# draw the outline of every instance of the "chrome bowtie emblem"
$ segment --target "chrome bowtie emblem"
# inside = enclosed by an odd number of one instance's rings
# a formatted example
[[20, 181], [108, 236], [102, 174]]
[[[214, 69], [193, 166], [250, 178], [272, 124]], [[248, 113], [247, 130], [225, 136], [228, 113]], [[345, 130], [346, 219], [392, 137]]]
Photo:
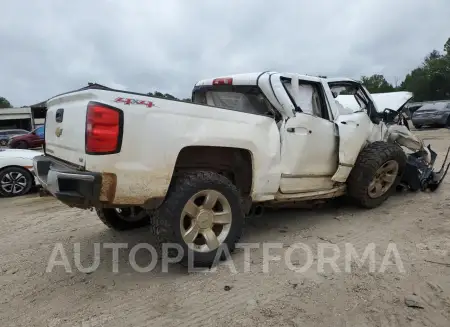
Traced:
[[55, 135], [58, 137], [60, 137], [63, 131], [63, 129], [59, 127], [57, 127], [55, 131]]

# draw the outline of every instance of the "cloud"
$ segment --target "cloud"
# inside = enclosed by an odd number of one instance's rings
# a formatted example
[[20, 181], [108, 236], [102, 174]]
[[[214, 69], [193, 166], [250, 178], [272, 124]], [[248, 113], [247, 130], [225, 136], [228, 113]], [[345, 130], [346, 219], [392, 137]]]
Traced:
[[450, 2], [446, 0], [416, 1], [404, 0], [317, 0], [247, 1], [165, 0], [87, 0], [69, 1], [47, 0], [35, 1], [20, 0], [3, 5], [0, 26], [1, 57], [0, 62], [0, 94], [18, 106], [36, 103], [57, 94], [85, 86], [89, 81], [140, 92], [160, 91], [173, 94], [179, 97], [189, 97], [193, 85], [200, 79], [235, 73], [268, 70], [274, 70], [358, 78], [364, 74], [382, 73], [391, 81], [400, 80], [421, 62], [424, 56], [433, 49], [441, 49], [450, 34]]

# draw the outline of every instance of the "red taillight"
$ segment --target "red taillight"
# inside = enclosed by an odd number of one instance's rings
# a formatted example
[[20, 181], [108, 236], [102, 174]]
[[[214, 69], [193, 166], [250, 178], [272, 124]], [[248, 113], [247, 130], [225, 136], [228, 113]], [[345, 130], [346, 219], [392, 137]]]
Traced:
[[213, 80], [213, 85], [232, 85], [233, 81], [233, 78], [218, 78]]
[[121, 112], [117, 109], [97, 103], [90, 103], [87, 108], [86, 125], [86, 153], [91, 154], [102, 154], [115, 153], [120, 150], [121, 124]]

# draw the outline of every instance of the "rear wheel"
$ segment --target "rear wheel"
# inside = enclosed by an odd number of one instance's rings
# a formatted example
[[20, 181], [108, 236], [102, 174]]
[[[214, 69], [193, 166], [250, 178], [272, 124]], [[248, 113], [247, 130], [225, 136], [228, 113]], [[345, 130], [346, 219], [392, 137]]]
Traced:
[[[182, 252], [181, 264], [186, 265], [191, 261], [195, 266], [209, 267], [217, 261], [225, 259], [226, 254], [232, 252], [242, 233], [244, 221], [244, 213], [242, 208], [240, 195], [237, 189], [230, 180], [219, 174], [205, 171], [185, 174], [175, 180], [168, 193], [166, 200], [157, 211], [152, 222], [152, 229], [160, 246], [165, 243], [174, 243], [180, 245]], [[216, 255], [220, 249], [220, 255]]]
[[29, 148], [27, 142], [25, 141], [20, 141], [16, 144], [15, 148], [20, 149], [27, 149]]
[[4, 169], [0, 171], [0, 195], [6, 197], [10, 197], [23, 195], [29, 192], [33, 184], [33, 177], [31, 173], [27, 170], [23, 168], [19, 167], [10, 167]]
[[406, 156], [402, 149], [396, 144], [381, 142], [374, 142], [362, 150], [348, 179], [348, 194], [358, 205], [367, 208], [373, 208], [380, 205], [394, 192], [398, 185], [406, 165]]
[[97, 215], [104, 224], [109, 227], [113, 229], [118, 231], [122, 231], [134, 229], [146, 226], [150, 224], [150, 217], [144, 209], [139, 207], [128, 207], [124, 208], [96, 208]]

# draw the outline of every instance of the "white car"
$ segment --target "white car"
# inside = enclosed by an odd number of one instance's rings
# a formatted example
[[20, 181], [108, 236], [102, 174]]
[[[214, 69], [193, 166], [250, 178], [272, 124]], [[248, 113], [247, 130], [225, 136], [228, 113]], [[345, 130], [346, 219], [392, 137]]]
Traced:
[[39, 185], [38, 181], [35, 177], [33, 167], [33, 158], [42, 154], [41, 152], [29, 150], [9, 149], [0, 149], [0, 196], [6, 197], [19, 196], [28, 193], [33, 186]]

